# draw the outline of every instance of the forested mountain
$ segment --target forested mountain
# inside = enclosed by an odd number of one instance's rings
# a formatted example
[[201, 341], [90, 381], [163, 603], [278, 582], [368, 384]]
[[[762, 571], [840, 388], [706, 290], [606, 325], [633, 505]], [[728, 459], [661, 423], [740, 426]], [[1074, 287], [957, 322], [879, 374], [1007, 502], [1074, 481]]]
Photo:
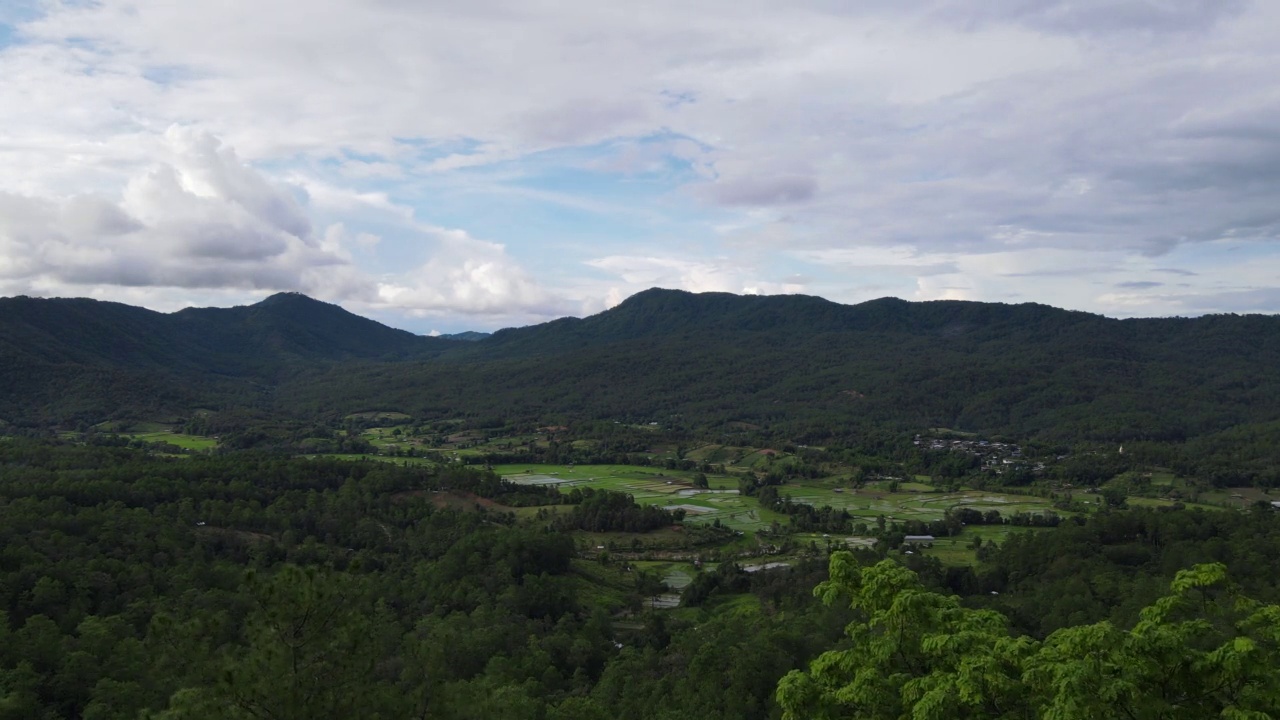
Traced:
[[295, 293], [280, 293], [251, 306], [224, 308], [189, 308], [169, 314], [117, 303], [83, 299], [0, 298], [0, 351], [6, 360], [56, 364], [75, 364], [248, 375], [289, 360], [397, 359], [437, 352], [453, 345], [447, 340], [419, 336], [379, 324], [338, 307]]
[[181, 414], [198, 407], [260, 406], [269, 401], [270, 391], [281, 377], [300, 368], [353, 360], [389, 361], [428, 357], [461, 343], [455, 341], [419, 336], [383, 325], [297, 293], [281, 293], [250, 306], [227, 308], [191, 308], [168, 314], [122, 304], [84, 299], [2, 298], [0, 306], [0, 419], [43, 423]]
[[398, 367], [351, 367], [299, 377], [282, 389], [282, 401], [315, 412], [334, 412], [364, 403], [426, 417], [467, 412], [482, 415], [642, 420], [696, 427], [727, 427], [735, 422], [777, 427], [793, 438], [820, 437], [834, 427], [885, 423], [901, 427], [948, 427], [979, 432], [1060, 438], [1181, 440], [1241, 425], [1280, 419], [1280, 319], [1262, 316], [1119, 320], [1032, 304], [1010, 305], [947, 301], [911, 303], [889, 298], [851, 306], [800, 296], [760, 297], [650, 290], [600, 315], [499, 332], [489, 339], [443, 355], [434, 363]]
[[1280, 420], [1280, 317], [1250, 316], [1119, 320], [1043, 306], [944, 301], [914, 303], [888, 298], [850, 306], [806, 296], [741, 296], [652, 289], [638, 294], [613, 309], [584, 319], [567, 318], [468, 341], [415, 337], [296, 294], [278, 295], [250, 307], [182, 311], [169, 315], [105, 302], [17, 298], [0, 301], [1, 418], [13, 422], [88, 421], [208, 408], [251, 407], [263, 412], [322, 418], [366, 410], [393, 410], [424, 418], [469, 415], [532, 419], [618, 419], [711, 428], [743, 423], [778, 428], [799, 439], [833, 428], [872, 423], [1070, 439], [1181, 441], [1240, 426]]

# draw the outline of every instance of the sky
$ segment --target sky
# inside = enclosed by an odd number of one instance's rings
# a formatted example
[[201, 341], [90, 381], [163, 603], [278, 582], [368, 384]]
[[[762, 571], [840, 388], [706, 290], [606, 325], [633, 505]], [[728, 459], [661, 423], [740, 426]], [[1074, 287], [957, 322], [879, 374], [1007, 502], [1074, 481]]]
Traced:
[[1042, 303], [1119, 317], [1280, 311], [1280, 3], [1273, 0], [728, 0], [624, 2], [577, 0], [220, 0], [216, 2], [0, 0], [0, 295], [94, 297], [162, 310], [251, 303], [278, 291], [298, 291], [416, 333], [495, 329], [599, 312], [648, 287], [757, 294], [802, 293], [850, 304], [881, 297]]

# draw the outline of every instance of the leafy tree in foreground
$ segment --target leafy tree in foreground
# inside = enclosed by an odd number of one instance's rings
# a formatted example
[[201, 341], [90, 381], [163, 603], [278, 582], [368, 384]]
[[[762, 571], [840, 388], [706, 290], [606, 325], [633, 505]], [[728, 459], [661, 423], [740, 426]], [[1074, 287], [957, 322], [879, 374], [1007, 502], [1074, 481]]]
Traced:
[[1262, 604], [1240, 595], [1228, 582], [1221, 564], [1198, 565], [1178, 573], [1170, 594], [1144, 610], [1132, 630], [1123, 630], [1107, 622], [1060, 629], [1041, 642], [1009, 634], [1005, 617], [994, 611], [964, 608], [958, 599], [925, 590], [913, 572], [889, 560], [860, 568], [851, 553], [841, 551], [830, 558], [830, 579], [814, 589], [827, 605], [845, 601], [861, 616], [847, 627], [849, 647], [826, 652], [811, 663], [808, 672], [792, 671], [780, 681], [776, 696], [787, 720], [1004, 718], [1168, 720], [1216, 717], [1255, 720], [1274, 718], [1280, 705], [1280, 606]]

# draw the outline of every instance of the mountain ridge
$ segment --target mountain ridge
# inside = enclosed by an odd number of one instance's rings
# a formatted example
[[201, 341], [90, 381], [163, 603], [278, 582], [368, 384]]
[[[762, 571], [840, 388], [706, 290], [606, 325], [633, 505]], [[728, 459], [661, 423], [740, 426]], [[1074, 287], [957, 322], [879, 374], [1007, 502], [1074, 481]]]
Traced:
[[810, 296], [745, 296], [652, 289], [587, 318], [563, 318], [471, 340], [415, 336], [299, 294], [278, 294], [252, 305], [229, 308], [188, 308], [169, 315], [116, 303], [59, 299], [0, 299], [0, 419], [47, 423], [96, 421], [115, 415], [243, 406], [288, 416], [325, 417], [383, 408], [422, 417], [471, 415], [573, 418], [677, 417], [690, 424], [795, 422], [820, 427], [886, 422], [919, 427], [953, 427], [985, 432], [1177, 439], [1251, 422], [1280, 421], [1280, 317], [1255, 315], [1190, 318], [1117, 319], [1044, 305], [880, 299], [849, 306]]

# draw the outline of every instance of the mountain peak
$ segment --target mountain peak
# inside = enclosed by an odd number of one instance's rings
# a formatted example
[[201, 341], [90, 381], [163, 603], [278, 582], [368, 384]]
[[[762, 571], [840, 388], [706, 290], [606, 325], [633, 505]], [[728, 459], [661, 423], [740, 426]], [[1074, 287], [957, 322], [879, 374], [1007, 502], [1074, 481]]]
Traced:
[[333, 304], [318, 300], [300, 292], [292, 291], [286, 291], [273, 294], [252, 305], [252, 307], [295, 306], [322, 306], [339, 307]]

